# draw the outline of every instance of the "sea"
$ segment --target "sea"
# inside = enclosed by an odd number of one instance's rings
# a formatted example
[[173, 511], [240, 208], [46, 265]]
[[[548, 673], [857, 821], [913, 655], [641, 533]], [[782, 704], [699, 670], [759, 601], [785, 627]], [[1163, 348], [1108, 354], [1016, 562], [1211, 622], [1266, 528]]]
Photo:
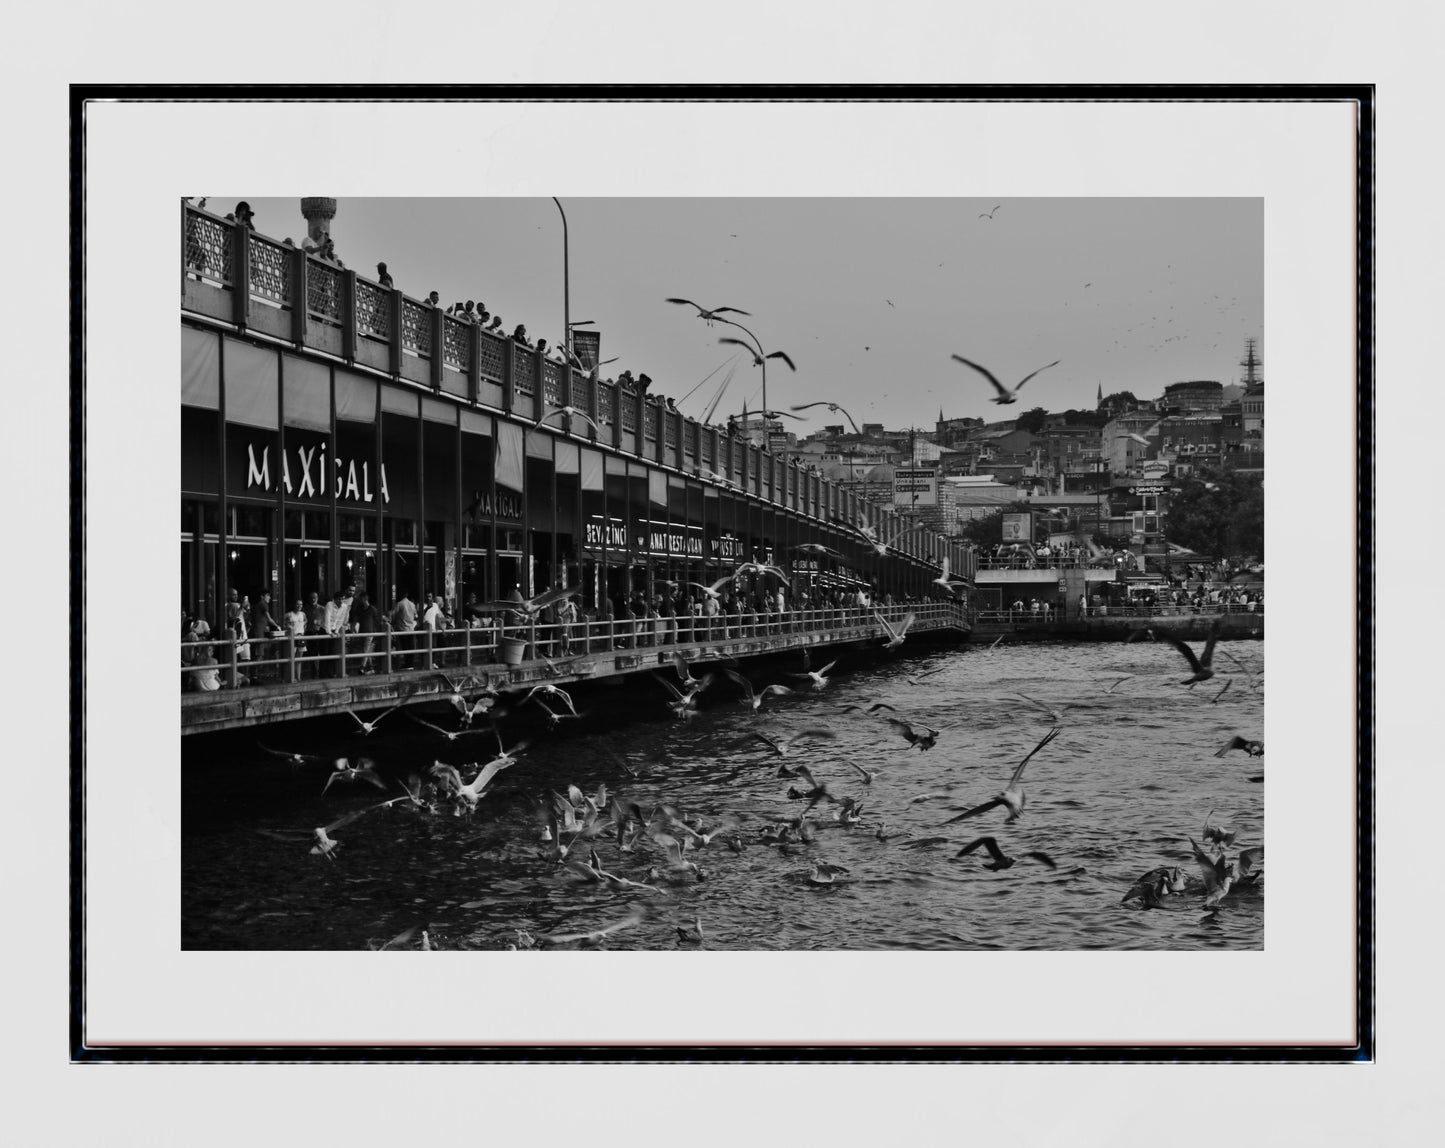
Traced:
[[[1233, 835], [1225, 856], [1264, 846], [1264, 758], [1219, 750], [1235, 736], [1263, 740], [1264, 643], [1219, 641], [1213, 679], [1188, 687], [1186, 661], [1167, 643], [1014, 642], [811, 653], [815, 670], [837, 655], [821, 689], [801, 677], [801, 653], [742, 669], [756, 686], [785, 684], [754, 713], [736, 683], [717, 672], [690, 720], [678, 720], [667, 706], [674, 669], [565, 687], [581, 716], [548, 723], [538, 702], [514, 697], [498, 729], [450, 740], [396, 710], [365, 736], [349, 716], [182, 739], [182, 946], [189, 950], [526, 949], [596, 947], [614, 950], [1261, 950], [1265, 941], [1263, 879], [1206, 910], [1194, 849], [1207, 823]], [[591, 798], [635, 803], [653, 825], [625, 852], [611, 831], [578, 840], [561, 831], [569, 855], [637, 885], [613, 887], [558, 859], [546, 815], [572, 787]], [[467, 816], [447, 802], [384, 804], [438, 763], [455, 765], [462, 777], [519, 741], [527, 745]], [[1178, 865], [1191, 884], [1153, 908], [1123, 897], [1142, 874]], [[1000, 794], [1019, 762], [1057, 727], [1020, 777], [1027, 801], [1015, 822], [1002, 805], [958, 821], [959, 814]], [[665, 840], [720, 833], [681, 854], [695, 868], [671, 869]], [[437, 702], [417, 713], [436, 727], [457, 729], [457, 713]], [[991, 871], [987, 846], [957, 854], [985, 836], [1016, 863]], [[339, 757], [376, 775], [330, 781]], [[909, 743], [898, 723], [937, 734], [931, 749]], [[802, 765], [824, 794], [805, 812], [814, 785], [778, 773]], [[316, 854], [311, 830], [329, 826], [335, 849]], [[781, 755], [758, 734], [780, 741], [802, 733]], [[279, 751], [316, 758], [292, 764]]]

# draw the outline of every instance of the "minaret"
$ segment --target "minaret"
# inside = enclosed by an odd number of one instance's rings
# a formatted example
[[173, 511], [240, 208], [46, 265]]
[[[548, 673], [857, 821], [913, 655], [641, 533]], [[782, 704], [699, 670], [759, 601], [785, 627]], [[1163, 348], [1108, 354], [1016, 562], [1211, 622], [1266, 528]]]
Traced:
[[310, 197], [300, 199], [301, 211], [308, 224], [308, 236], [311, 246], [320, 246], [329, 235], [329, 226], [337, 211], [337, 199], [326, 197]]
[[1102, 390], [1102, 384], [1100, 379], [1098, 386], [1096, 401], [1096, 409], [1102, 406], [1103, 399]]

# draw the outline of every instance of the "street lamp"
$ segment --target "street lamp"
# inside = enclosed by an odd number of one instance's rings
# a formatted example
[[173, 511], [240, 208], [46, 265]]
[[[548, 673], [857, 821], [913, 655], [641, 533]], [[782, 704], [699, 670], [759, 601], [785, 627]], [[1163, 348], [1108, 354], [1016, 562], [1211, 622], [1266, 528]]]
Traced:
[[558, 198], [554, 196], [553, 201], [557, 207], [562, 219], [564, 246], [564, 327], [565, 355], [569, 369], [573, 360], [572, 343], [572, 326], [570, 322], [570, 291], [568, 229], [566, 215]]
[[732, 342], [746, 347], [755, 353], [755, 364], [762, 368], [762, 396], [764, 416], [764, 448], [770, 452], [770, 440], [767, 430], [768, 413], [772, 409], [768, 406], [766, 383], [766, 361], [771, 358], [779, 358], [788, 364], [791, 369], [797, 370], [786, 352], [778, 351], [768, 354], [764, 353], [760, 341], [754, 333], [741, 324], [734, 321], [717, 317], [719, 321], [738, 328], [752, 339], [753, 347], [734, 339], [720, 339], [719, 342]]

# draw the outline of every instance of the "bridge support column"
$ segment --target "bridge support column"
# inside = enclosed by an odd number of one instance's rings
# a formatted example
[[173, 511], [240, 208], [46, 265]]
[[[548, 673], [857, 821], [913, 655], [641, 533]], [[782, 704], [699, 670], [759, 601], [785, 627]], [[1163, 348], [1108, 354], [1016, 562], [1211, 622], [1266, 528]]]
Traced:
[[1080, 605], [1080, 599], [1087, 594], [1087, 581], [1084, 568], [1065, 568], [1059, 572], [1064, 585], [1065, 607], [1064, 618], [1069, 621], [1083, 620], [1084, 615]]

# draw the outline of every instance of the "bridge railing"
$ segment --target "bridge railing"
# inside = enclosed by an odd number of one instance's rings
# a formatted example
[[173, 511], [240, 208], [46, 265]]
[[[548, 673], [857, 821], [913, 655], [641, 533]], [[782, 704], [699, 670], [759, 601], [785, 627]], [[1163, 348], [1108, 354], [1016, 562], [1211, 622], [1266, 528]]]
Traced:
[[863, 608], [853, 606], [774, 612], [748, 611], [716, 614], [579, 620], [573, 623], [507, 620], [496, 623], [450, 629], [269, 637], [264, 639], [181, 642], [181, 688], [188, 693], [416, 671], [448, 671], [495, 664], [525, 664], [596, 654], [874, 628], [880, 615], [896, 628], [910, 611], [919, 630], [964, 625], [964, 611], [954, 603], [931, 602]]

